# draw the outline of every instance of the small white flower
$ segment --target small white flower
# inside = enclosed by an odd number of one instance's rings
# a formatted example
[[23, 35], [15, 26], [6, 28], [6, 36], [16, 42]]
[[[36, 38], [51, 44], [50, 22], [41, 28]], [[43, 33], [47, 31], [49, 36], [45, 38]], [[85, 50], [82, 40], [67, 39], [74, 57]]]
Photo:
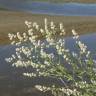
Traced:
[[39, 32], [44, 33], [44, 30], [42, 29], [39, 30], [41, 31]]
[[63, 55], [64, 59], [68, 56], [64, 55], [64, 57]]
[[45, 26], [45, 30], [47, 33], [48, 29], [47, 20], [47, 18], [44, 19]]
[[15, 59], [16, 59], [16, 57], [13, 53], [12, 55], [12, 58]]
[[37, 23], [35, 21], [33, 24], [33, 27], [36, 27]]
[[11, 45], [14, 45], [15, 43], [15, 41], [13, 41], [12, 40]]
[[77, 35], [76, 31], [73, 29], [72, 28], [72, 33], [75, 37]]
[[48, 61], [44, 61], [44, 65], [45, 64], [49, 66], [50, 64]]
[[77, 54], [74, 52], [72, 52], [73, 57], [77, 57]]
[[60, 30], [63, 30], [63, 23], [60, 23]]
[[36, 30], [39, 30], [39, 25], [36, 25], [35, 29], [36, 27]]

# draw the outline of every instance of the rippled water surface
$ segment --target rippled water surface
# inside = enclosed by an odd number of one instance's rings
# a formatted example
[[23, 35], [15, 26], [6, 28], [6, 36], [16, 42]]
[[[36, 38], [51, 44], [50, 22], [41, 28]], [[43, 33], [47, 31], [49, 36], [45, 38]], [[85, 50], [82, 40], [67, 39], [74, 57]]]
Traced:
[[58, 15], [74, 16], [96, 16], [96, 4], [91, 4], [75, 3], [49, 3], [45, 2], [47, 3], [43, 2], [32, 2], [32, 0], [0, 0], [0, 6], [4, 8], [6, 8], [12, 10], [16, 10], [28, 12], [33, 13], [45, 14]]

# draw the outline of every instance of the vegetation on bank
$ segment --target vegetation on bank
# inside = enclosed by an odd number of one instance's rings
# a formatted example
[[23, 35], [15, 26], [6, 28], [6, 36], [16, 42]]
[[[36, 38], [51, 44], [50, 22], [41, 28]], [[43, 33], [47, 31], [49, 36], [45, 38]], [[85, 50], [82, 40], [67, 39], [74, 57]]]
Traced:
[[[50, 90], [53, 95], [54, 96], [95, 96], [96, 92], [96, 68], [95, 63], [96, 65], [96, 61], [94, 58], [94, 54], [90, 52], [85, 44], [79, 40], [79, 36], [73, 28], [72, 31], [73, 38], [76, 42], [77, 43], [73, 46], [77, 47], [75, 51], [70, 51], [70, 49], [66, 48], [66, 43], [64, 37], [66, 33], [64, 29], [64, 27], [62, 23], [56, 26], [53, 21], [49, 22], [45, 19], [43, 28], [35, 22], [34, 23], [26, 21], [25, 21], [28, 31], [21, 34], [20, 32], [17, 32], [17, 34], [8, 34], [10, 41], [11, 39], [11, 44], [16, 46], [16, 50], [15, 48], [16, 53], [11, 56], [12, 57], [6, 58], [6, 61], [13, 64], [12, 65], [12, 66], [26, 69], [26, 72], [22, 73], [24, 76], [32, 78], [40, 77], [49, 78], [47, 77], [52, 78], [61, 82], [61, 84], [60, 85], [53, 82], [50, 83], [52, 84], [44, 85], [36, 85], [35, 87], [41, 91], [45, 92]], [[58, 34], [61, 36], [63, 36], [63, 38], [56, 37], [57, 33]], [[30, 68], [33, 70], [28, 70], [28, 68]], [[38, 33], [39, 35], [36, 34]], [[42, 40], [41, 38], [42, 36]]]
[[0, 10], [4, 10], [2, 11], [7, 10], [9, 9], [0, 7]]

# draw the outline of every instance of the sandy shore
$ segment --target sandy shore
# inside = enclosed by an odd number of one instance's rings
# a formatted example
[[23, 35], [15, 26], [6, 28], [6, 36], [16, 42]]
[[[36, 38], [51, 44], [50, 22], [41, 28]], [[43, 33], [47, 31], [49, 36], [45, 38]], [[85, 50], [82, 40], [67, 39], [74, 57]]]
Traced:
[[49, 21], [51, 21], [51, 20], [55, 22], [57, 24], [61, 22], [65, 23], [64, 24], [67, 35], [70, 35], [71, 33], [71, 29], [74, 29], [72, 28], [76, 29], [79, 34], [84, 34], [92, 32], [96, 32], [96, 17], [89, 17], [85, 16], [87, 17], [81, 16], [82, 17], [78, 16], [55, 16], [43, 15], [33, 14], [21, 12], [4, 11], [3, 11], [0, 11], [0, 44], [3, 44], [8, 42], [8, 38], [7, 35], [9, 32], [12, 33], [20, 31], [18, 32], [25, 32], [23, 31], [27, 29], [26, 28], [24, 24], [24, 21], [27, 20], [34, 22], [38, 22], [41, 26], [44, 24], [44, 18], [48, 18]]

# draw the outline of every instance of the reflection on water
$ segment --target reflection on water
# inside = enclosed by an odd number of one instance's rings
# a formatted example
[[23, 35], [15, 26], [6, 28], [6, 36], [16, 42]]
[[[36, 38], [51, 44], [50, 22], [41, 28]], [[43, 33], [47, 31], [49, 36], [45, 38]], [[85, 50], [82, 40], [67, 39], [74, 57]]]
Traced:
[[[13, 52], [14, 54], [15, 46], [5, 45], [7, 46], [0, 46], [0, 96], [22, 96], [20, 95], [25, 96], [41, 96], [45, 95], [32, 87], [33, 86], [36, 84], [49, 84], [47, 85], [52, 84], [50, 83], [54, 81], [52, 78], [52, 80], [48, 78], [40, 78], [30, 79], [30, 78], [28, 79], [24, 77], [21, 75], [23, 71], [26, 71], [26, 69], [19, 69], [11, 67], [11, 65], [6, 63], [5, 61], [5, 57], [9, 57]], [[89, 49], [93, 52], [96, 50], [96, 34], [90, 34], [92, 35], [88, 34], [90, 35], [84, 35], [80, 37], [81, 42], [82, 41], [86, 44], [87, 44]], [[67, 44], [66, 46], [69, 48], [70, 48], [70, 50], [74, 51], [76, 50], [74, 46], [74, 42], [75, 42], [72, 38], [68, 37], [65, 39]], [[60, 82], [55, 80], [55, 83], [59, 83], [60, 85]]]
[[59, 3], [60, 4], [55, 3], [51, 3], [37, 2], [32, 2], [32, 0], [0, 0], [0, 6], [4, 8], [7, 8], [11, 10], [15, 10], [28, 12], [35, 13], [44, 14], [59, 15], [74, 16], [87, 16], [85, 15], [90, 16], [96, 16], [96, 4], [91, 4], [75, 3], [61, 3], [63, 4]]

